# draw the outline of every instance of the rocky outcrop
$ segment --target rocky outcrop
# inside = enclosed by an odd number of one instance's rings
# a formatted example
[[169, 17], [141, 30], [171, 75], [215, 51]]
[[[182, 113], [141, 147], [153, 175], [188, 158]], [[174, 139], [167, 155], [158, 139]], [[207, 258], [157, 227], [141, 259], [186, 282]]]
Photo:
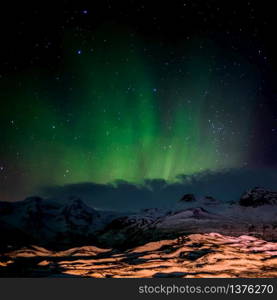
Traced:
[[240, 199], [239, 204], [242, 206], [251, 207], [255, 207], [265, 205], [277, 205], [277, 192], [269, 191], [263, 188], [259, 187], [255, 187], [255, 188], [249, 190], [242, 195]]
[[203, 200], [204, 205], [211, 206], [215, 206], [221, 203], [220, 201], [211, 196], [205, 196]]
[[186, 194], [178, 201], [183, 202], [192, 202], [196, 201], [196, 199], [194, 195], [195, 194]]

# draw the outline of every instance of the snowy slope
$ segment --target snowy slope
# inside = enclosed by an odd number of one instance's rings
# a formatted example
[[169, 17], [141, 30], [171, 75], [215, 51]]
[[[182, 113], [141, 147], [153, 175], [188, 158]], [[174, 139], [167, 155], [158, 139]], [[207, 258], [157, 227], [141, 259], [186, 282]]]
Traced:
[[252, 277], [256, 278], [267, 277], [277, 277], [277, 244], [253, 237], [244, 235], [237, 237], [223, 235], [216, 233], [208, 234], [193, 234], [168, 240], [161, 240], [144, 244], [126, 251], [111, 251], [111, 249], [102, 249], [92, 246], [75, 248], [64, 251], [51, 251], [44, 248], [35, 246], [5, 253], [5, 257], [0, 255], [0, 277], [25, 277], [64, 277], [69, 276], [104, 278], [135, 278], [168, 277], [196, 278], [211, 277]]
[[155, 208], [143, 210], [137, 213], [121, 213], [98, 211], [85, 203], [80, 198], [72, 197], [64, 203], [57, 201], [49, 200], [38, 197], [31, 197], [21, 201], [12, 203], [0, 202], [0, 228], [3, 233], [0, 238], [0, 244], [15, 247], [32, 244], [62, 248], [92, 244], [108, 248], [113, 247], [128, 248], [143, 244], [147, 242], [167, 238], [173, 238], [181, 234], [219, 232], [218, 233], [236, 236], [246, 234], [254, 235], [269, 240], [277, 239], [277, 216], [276, 193], [259, 188], [255, 188], [242, 195], [241, 199], [232, 203], [223, 202], [210, 196], [206, 197], [196, 197], [191, 194], [184, 195], [170, 211]]

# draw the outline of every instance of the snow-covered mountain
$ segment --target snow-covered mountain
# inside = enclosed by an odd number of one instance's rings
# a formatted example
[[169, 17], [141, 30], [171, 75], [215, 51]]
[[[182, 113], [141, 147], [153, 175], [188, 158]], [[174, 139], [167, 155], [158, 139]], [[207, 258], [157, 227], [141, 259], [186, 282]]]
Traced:
[[[57, 202], [46, 200], [39, 197], [31, 197], [21, 201], [12, 203], [0, 202], [0, 227], [5, 227], [5, 239], [11, 244], [22, 244], [27, 237], [29, 243], [42, 245], [61, 246], [69, 244], [80, 244], [94, 241], [96, 232], [102, 229], [107, 224], [120, 215], [115, 213], [98, 211], [87, 205], [79, 198], [69, 198], [65, 205]], [[11, 232], [18, 230], [17, 235], [26, 237], [22, 239], [14, 239]]]
[[0, 239], [0, 248], [16, 247], [33, 244], [57, 249], [92, 244], [102, 247], [129, 248], [152, 241], [176, 237], [181, 234], [202, 233], [214, 232], [236, 236], [244, 234], [256, 235], [268, 240], [277, 239], [277, 210], [276, 193], [259, 188], [255, 188], [242, 195], [241, 199], [233, 203], [225, 203], [210, 196], [202, 197], [197, 197], [192, 194], [185, 194], [170, 211], [158, 208], [146, 209], [136, 213], [120, 213], [101, 211], [96, 210], [78, 198], [72, 197], [64, 203], [38, 197], [31, 197], [21, 201], [12, 203], [0, 202], [0, 228], [2, 233]]

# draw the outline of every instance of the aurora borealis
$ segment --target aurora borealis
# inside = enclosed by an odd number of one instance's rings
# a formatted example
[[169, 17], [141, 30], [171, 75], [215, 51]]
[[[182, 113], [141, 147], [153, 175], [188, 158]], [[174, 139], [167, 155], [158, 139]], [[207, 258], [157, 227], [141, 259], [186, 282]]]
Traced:
[[[147, 19], [141, 28], [121, 18], [117, 13], [122, 8], [116, 7], [112, 19], [107, 18], [94, 20], [95, 11], [88, 9], [66, 10], [61, 22], [55, 14], [53, 28], [44, 34], [35, 42], [36, 37], [29, 38], [20, 59], [28, 57], [30, 61], [17, 67], [15, 72], [8, 69], [7, 76], [1, 76], [1, 137], [0, 156], [1, 196], [4, 200], [13, 199], [30, 193], [41, 186], [85, 182], [108, 183], [119, 179], [141, 184], [146, 179], [161, 178], [172, 182], [180, 174], [190, 175], [207, 170], [218, 171], [223, 169], [238, 168], [259, 164], [267, 161], [256, 154], [271, 138], [263, 133], [265, 127], [273, 135], [275, 128], [271, 125], [260, 126], [263, 105], [267, 107], [266, 112], [270, 110], [266, 103], [263, 89], [264, 67], [269, 59], [263, 47], [253, 47], [253, 36], [245, 40], [245, 35], [234, 25], [227, 35], [231, 35], [230, 41], [225, 42], [226, 26], [214, 29], [194, 25], [178, 32], [174, 39], [166, 32], [156, 36], [153, 30], [146, 34], [144, 29], [156, 23]], [[58, 35], [50, 38], [57, 26]], [[268, 123], [275, 118], [272, 111]], [[214, 28], [217, 21], [213, 20], [210, 27]], [[182, 21], [184, 27], [188, 24], [188, 20]], [[27, 25], [25, 35], [31, 29]], [[35, 21], [34, 17], [29, 20], [30, 24]], [[180, 14], [176, 8], [175, 14]]]

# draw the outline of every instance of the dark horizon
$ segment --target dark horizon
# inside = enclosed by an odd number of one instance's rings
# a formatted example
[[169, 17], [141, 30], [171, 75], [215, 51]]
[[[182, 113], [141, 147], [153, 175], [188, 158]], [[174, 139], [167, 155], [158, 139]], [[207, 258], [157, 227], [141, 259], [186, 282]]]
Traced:
[[224, 170], [220, 172], [215, 172], [207, 171], [191, 175], [181, 175], [173, 182], [168, 182], [162, 179], [147, 179], [140, 183], [136, 183], [120, 180], [105, 184], [101, 184], [90, 182], [77, 183], [73, 184], [40, 187], [35, 191], [15, 201], [21, 201], [28, 198], [37, 197], [44, 199], [53, 200], [61, 203], [65, 203], [71, 199], [79, 199], [98, 210], [123, 211], [137, 211], [148, 208], [154, 208], [169, 209], [177, 204], [183, 195], [188, 194], [193, 194], [198, 200], [207, 197], [212, 197], [223, 204], [234, 203], [238, 203], [241, 197], [246, 191], [251, 190], [256, 187], [264, 188], [270, 191], [276, 191], [276, 186], [277, 176], [274, 168], [260, 169], [251, 169], [243, 168], [241, 169]]

